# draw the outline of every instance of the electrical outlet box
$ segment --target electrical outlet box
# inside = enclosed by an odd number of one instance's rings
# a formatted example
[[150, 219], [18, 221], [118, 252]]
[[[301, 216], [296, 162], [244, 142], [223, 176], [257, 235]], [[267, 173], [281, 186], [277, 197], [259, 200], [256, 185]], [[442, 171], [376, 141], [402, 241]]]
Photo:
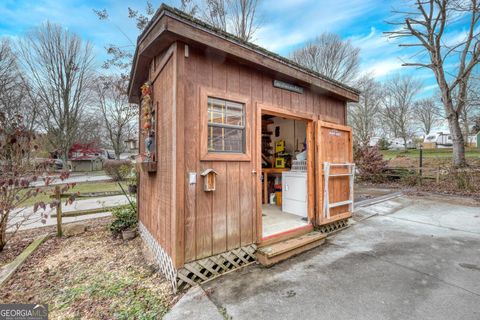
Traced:
[[189, 172], [189, 184], [196, 184], [196, 179], [197, 175], [196, 172]]

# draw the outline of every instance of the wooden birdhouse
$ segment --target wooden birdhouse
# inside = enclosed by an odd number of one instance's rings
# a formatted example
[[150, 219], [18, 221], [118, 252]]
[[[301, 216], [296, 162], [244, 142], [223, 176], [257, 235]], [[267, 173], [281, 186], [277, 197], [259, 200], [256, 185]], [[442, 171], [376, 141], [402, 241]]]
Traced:
[[211, 169], [206, 169], [205, 171], [201, 173], [201, 176], [203, 176], [204, 182], [204, 191], [208, 192], [211, 191], [215, 191], [216, 185], [216, 175], [218, 174], [215, 170]]

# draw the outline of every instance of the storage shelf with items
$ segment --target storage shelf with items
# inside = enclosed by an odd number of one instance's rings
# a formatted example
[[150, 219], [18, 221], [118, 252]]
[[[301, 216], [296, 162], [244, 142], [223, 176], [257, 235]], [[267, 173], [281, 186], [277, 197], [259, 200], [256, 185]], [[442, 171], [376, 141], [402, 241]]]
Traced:
[[262, 145], [262, 163], [263, 163], [262, 167], [273, 167], [273, 148], [271, 145], [272, 141], [271, 136], [273, 132], [269, 130], [268, 126], [274, 123], [272, 120], [268, 120], [262, 119], [262, 141], [261, 139]]

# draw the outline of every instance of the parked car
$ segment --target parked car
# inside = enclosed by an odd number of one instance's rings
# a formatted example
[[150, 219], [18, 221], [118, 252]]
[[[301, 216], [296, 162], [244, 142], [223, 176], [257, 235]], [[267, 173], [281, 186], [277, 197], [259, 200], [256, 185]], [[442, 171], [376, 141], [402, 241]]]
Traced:
[[63, 160], [59, 159], [39, 158], [37, 158], [33, 160], [37, 169], [45, 169], [59, 171], [64, 170], [65, 166]]

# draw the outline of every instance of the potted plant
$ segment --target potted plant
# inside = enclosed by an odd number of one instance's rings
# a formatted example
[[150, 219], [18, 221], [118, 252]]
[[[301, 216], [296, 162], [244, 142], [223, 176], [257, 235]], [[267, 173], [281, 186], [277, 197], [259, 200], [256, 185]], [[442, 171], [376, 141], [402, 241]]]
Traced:
[[109, 226], [110, 231], [112, 232], [114, 236], [119, 236], [121, 233], [123, 240], [129, 240], [135, 238], [136, 234], [136, 230], [138, 222], [136, 206], [135, 204], [122, 206], [112, 210], [112, 216], [115, 218]]
[[126, 180], [128, 188], [128, 192], [131, 194], [136, 194], [137, 192], [138, 173], [137, 172], [135, 168], [133, 166], [126, 177], [127, 177]]

